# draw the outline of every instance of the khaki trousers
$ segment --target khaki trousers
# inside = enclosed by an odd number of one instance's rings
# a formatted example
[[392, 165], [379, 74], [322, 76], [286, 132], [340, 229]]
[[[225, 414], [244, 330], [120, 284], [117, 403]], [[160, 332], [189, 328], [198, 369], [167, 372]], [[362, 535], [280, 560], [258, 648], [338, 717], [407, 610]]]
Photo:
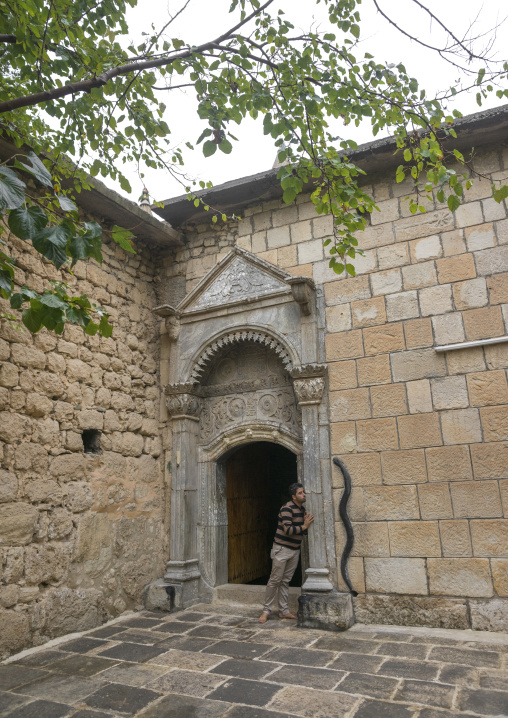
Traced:
[[279, 613], [282, 615], [289, 613], [288, 601], [289, 585], [297, 566], [300, 554], [300, 549], [294, 550], [274, 543], [270, 555], [272, 562], [272, 571], [266, 588], [263, 612], [270, 614], [272, 610], [276, 595], [278, 590]]

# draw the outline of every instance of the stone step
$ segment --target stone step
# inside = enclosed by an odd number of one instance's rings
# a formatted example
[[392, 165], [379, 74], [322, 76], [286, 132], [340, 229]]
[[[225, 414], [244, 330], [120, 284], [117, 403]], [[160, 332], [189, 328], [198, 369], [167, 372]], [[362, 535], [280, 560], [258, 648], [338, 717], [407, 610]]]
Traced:
[[[214, 604], [222, 604], [239, 605], [262, 608], [265, 591], [265, 586], [261, 585], [225, 584], [220, 586], [215, 587], [212, 602]], [[296, 613], [298, 609], [298, 598], [301, 594], [301, 588], [291, 587], [289, 590], [289, 608], [291, 612]], [[276, 605], [274, 610], [278, 610]]]

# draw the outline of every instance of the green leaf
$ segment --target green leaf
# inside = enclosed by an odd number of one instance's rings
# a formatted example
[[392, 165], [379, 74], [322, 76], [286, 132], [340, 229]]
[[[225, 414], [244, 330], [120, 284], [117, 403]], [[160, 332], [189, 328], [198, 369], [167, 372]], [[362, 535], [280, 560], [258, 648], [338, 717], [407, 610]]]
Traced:
[[0, 166], [0, 211], [16, 209], [20, 207], [25, 201], [25, 191], [26, 185], [18, 178], [17, 174], [7, 167]]
[[504, 199], [508, 198], [508, 185], [503, 185], [500, 189], [496, 190], [493, 191], [493, 195], [494, 199], [497, 203], [501, 203]]
[[22, 167], [26, 171], [30, 173], [42, 184], [47, 187], [53, 187], [51, 175], [45, 166], [33, 151], [31, 151], [27, 158], [31, 163], [31, 167], [24, 163], [19, 161], [16, 162], [16, 166]]
[[226, 154], [230, 154], [233, 148], [232, 144], [227, 139], [223, 139], [219, 145], [219, 149]]
[[99, 332], [103, 337], [108, 338], [112, 336], [113, 330], [113, 326], [109, 323], [108, 319], [108, 315], [103, 315], [100, 320], [99, 327]]
[[208, 157], [212, 155], [216, 152], [217, 148], [217, 147], [216, 143], [210, 140], [207, 140], [203, 145], [203, 153], [205, 157]]
[[70, 212], [77, 211], [77, 208], [74, 202], [64, 195], [56, 195], [59, 203], [62, 210], [66, 212]]
[[454, 194], [449, 196], [447, 201], [448, 207], [450, 211], [455, 212], [461, 204], [459, 197]]
[[121, 248], [128, 252], [135, 254], [135, 250], [131, 243], [131, 241], [134, 237], [133, 233], [128, 230], [115, 225], [112, 230], [112, 237], [115, 242], [118, 243]]
[[49, 293], [45, 293], [43, 296], [39, 297], [39, 302], [44, 305], [51, 308], [56, 308], [61, 309], [66, 306], [65, 302], [60, 299], [56, 294]]
[[8, 225], [10, 229], [19, 239], [26, 240], [30, 239], [46, 226], [48, 219], [44, 211], [39, 206], [32, 206], [27, 209], [22, 207], [17, 209], [11, 210], [8, 217]]
[[22, 313], [22, 321], [29, 331], [33, 333], [37, 333], [41, 329], [42, 325], [42, 320], [41, 316], [39, 312], [35, 311], [31, 308], [26, 308]]

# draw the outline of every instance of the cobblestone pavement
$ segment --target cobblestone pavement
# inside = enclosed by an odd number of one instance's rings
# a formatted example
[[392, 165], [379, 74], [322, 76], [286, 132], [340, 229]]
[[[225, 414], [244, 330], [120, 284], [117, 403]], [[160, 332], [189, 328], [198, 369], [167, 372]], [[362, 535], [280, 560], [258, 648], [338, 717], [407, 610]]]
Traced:
[[106, 718], [117, 715], [150, 718], [286, 718], [294, 716], [313, 718], [443, 718], [465, 715], [508, 716], [508, 635], [370, 626], [356, 626], [344, 634], [298, 629], [291, 621], [271, 619], [263, 626], [257, 623], [258, 611], [240, 608], [242, 615], [233, 615], [232, 607], [203, 605], [174, 614], [139, 613], [76, 638], [64, 638], [61, 642], [0, 665], [0, 715], [12, 718]]

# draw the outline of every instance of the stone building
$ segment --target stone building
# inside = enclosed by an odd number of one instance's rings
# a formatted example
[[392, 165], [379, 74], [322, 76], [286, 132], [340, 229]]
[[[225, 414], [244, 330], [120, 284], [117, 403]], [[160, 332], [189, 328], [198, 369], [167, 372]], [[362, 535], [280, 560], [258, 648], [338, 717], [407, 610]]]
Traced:
[[[177, 607], [212, 598], [217, 585], [261, 583], [269, 569], [268, 553], [274, 518], [288, 484], [297, 477], [305, 483], [309, 509], [317, 516], [303, 551], [300, 577], [304, 592], [332, 605], [351, 599], [340, 565], [347, 535], [338, 510], [344, 487], [342, 473], [331, 459], [339, 456], [351, 474], [352, 488], [348, 509], [356, 540], [348, 563], [356, 621], [508, 631], [508, 222], [506, 206], [491, 199], [491, 181], [508, 176], [508, 106], [466, 118], [460, 124], [458, 149], [475, 149], [474, 169], [481, 174], [454, 215], [436, 202], [424, 214], [410, 215], [407, 185], [393, 182], [398, 157], [389, 139], [362, 146], [353, 158], [367, 173], [365, 180], [379, 207], [359, 239], [366, 256], [356, 259], [356, 278], [339, 277], [329, 269], [323, 242], [331, 230], [330, 218], [316, 215], [307, 195], [283, 207], [275, 169], [206, 191], [206, 203], [244, 217], [242, 221], [217, 225], [184, 197], [166, 201], [159, 213], [174, 230], [104, 189], [83, 200], [83, 211], [127, 227], [137, 223], [138, 255], [129, 257], [107, 243], [104, 264], [77, 265], [72, 282], [110, 309], [116, 329], [112, 339], [88, 338], [68, 327], [61, 339], [44, 332], [33, 338], [4, 324], [1, 334], [0, 417], [3, 465], [0, 487], [1, 620], [2, 651], [12, 651], [66, 632], [87, 628], [142, 602]], [[57, 274], [13, 238], [19, 256], [20, 280], [41, 283]]]

